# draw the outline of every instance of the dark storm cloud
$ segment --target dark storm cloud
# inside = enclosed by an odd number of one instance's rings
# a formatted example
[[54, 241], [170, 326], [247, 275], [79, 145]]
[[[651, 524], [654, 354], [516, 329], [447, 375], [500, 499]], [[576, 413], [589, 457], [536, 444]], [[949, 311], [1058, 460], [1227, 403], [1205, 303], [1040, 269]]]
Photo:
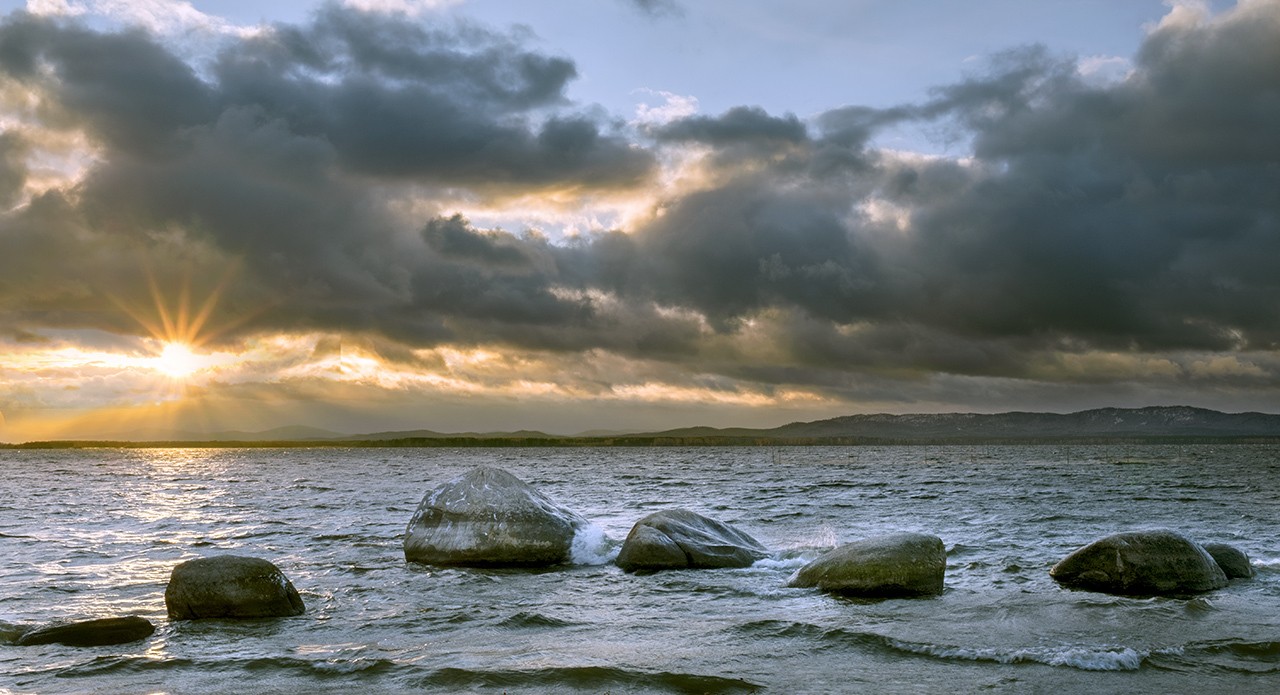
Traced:
[[527, 51], [515, 39], [473, 27], [434, 31], [384, 14], [365, 14], [329, 5], [309, 27], [283, 27], [224, 51], [214, 70], [221, 99], [228, 105], [261, 109], [268, 117], [282, 119], [294, 134], [323, 138], [333, 146], [345, 168], [373, 175], [469, 184], [573, 185], [599, 187], [636, 184], [648, 176], [653, 160], [591, 118], [559, 113], [537, 124], [534, 111], [564, 105], [563, 89], [577, 73], [571, 61]]
[[14, 132], [0, 133], [0, 207], [6, 208], [14, 204], [26, 181], [27, 171], [25, 160], [28, 149], [23, 139]]
[[54, 126], [81, 125], [103, 140], [108, 147], [129, 151], [151, 151], [180, 129], [201, 124], [216, 114], [211, 93], [190, 67], [138, 30], [117, 34], [98, 32], [74, 26], [59, 25], [18, 13], [0, 25], [0, 70], [15, 80], [48, 88], [51, 99], [41, 105], [46, 122]]
[[[1163, 27], [1149, 38], [1130, 80], [1102, 88], [1081, 80], [1073, 63], [1032, 47], [996, 56], [989, 73], [937, 91], [932, 102], [884, 110], [852, 107], [818, 117], [820, 133], [782, 157], [767, 158], [721, 187], [684, 197], [640, 235], [640, 246], [664, 261], [658, 269], [664, 299], [692, 306], [724, 323], [772, 306], [793, 307], [831, 323], [875, 321], [884, 332], [897, 325], [904, 335], [941, 331], [960, 343], [998, 341], [1017, 348], [974, 360], [922, 356], [912, 361], [924, 369], [1017, 375], [1026, 349], [1054, 349], [1065, 343], [1104, 349], [1187, 350], [1273, 349], [1280, 340], [1280, 255], [1280, 151], [1275, 123], [1280, 121], [1280, 14], [1273, 2], [1243, 7], [1227, 20], [1201, 28]], [[975, 157], [966, 165], [947, 160], [899, 159], [863, 150], [867, 138], [884, 125], [913, 120], [942, 121], [971, 134]], [[741, 118], [691, 118], [665, 127], [664, 132], [712, 140]], [[896, 364], [903, 349], [883, 340], [879, 361]], [[879, 344], [861, 335], [859, 351]]]
[[655, 135], [661, 140], [682, 141], [695, 141], [710, 145], [724, 146], [748, 142], [783, 142], [796, 143], [807, 139], [806, 126], [797, 118], [790, 114], [784, 117], [775, 117], [758, 107], [734, 107], [719, 117], [697, 116], [683, 118], [656, 129]]
[[[417, 238], [388, 208], [380, 182], [526, 192], [543, 187], [595, 190], [639, 184], [651, 174], [653, 156], [609, 131], [614, 126], [573, 111], [562, 92], [576, 72], [571, 61], [527, 50], [519, 38], [465, 25], [431, 28], [328, 5], [305, 27], [282, 26], [251, 38], [232, 41], [209, 70], [199, 73], [141, 30], [113, 34], [15, 12], [0, 27], [0, 68], [7, 79], [40, 96], [39, 126], [51, 132], [83, 129], [101, 146], [97, 159], [73, 191], [53, 190], [3, 215], [0, 308], [11, 322], [139, 330], [115, 305], [144, 306], [150, 293], [138, 264], [143, 257], [162, 288], [175, 293], [184, 273], [204, 274], [242, 259], [243, 268], [222, 304], [254, 307], [246, 327], [377, 330], [404, 340], [429, 342], [451, 336], [441, 321], [450, 314], [493, 320], [563, 320], [581, 305], [551, 296], [546, 279], [527, 269], [490, 270], [458, 254], [458, 235]], [[25, 177], [23, 139], [7, 133], [0, 142], [0, 195], [16, 197]]]
[[[571, 61], [530, 51], [518, 37], [467, 26], [431, 27], [330, 6], [308, 24], [237, 41], [206, 71], [193, 70], [143, 33], [109, 34], [14, 14], [0, 29], [0, 70], [48, 97], [41, 121], [50, 129], [86, 128], [105, 149], [74, 191], [50, 191], [0, 217], [0, 310], [29, 330], [45, 325], [101, 325], [127, 332], [129, 322], [103, 304], [101, 287], [130, 287], [133, 248], [145, 244], [160, 271], [242, 259], [244, 269], [227, 292], [229, 305], [256, 308], [244, 330], [301, 329], [362, 332], [411, 345], [494, 342], [565, 351], [600, 349], [763, 381], [828, 384], [840, 370], [898, 375], [945, 374], [1039, 378], [1051, 353], [1275, 350], [1280, 338], [1280, 10], [1276, 2], [1253, 2], [1203, 27], [1164, 25], [1147, 38], [1130, 78], [1102, 86], [1080, 77], [1074, 62], [1031, 47], [997, 55], [987, 72], [936, 90], [929, 101], [885, 109], [848, 106], [806, 121], [742, 106], [716, 116], [693, 116], [631, 134], [568, 103], [564, 90], [576, 71]], [[451, 213], [407, 223], [387, 202], [386, 186], [401, 184], [484, 192], [533, 193], [550, 188], [644, 190], [660, 153], [691, 146], [710, 152], [700, 187], [672, 194], [638, 227], [553, 244], [541, 235], [480, 229]], [[881, 151], [870, 144], [884, 127], [913, 124], [940, 128], [972, 142], [971, 158], [932, 158]], [[24, 178], [22, 139], [0, 139], [0, 193], [15, 197]]]

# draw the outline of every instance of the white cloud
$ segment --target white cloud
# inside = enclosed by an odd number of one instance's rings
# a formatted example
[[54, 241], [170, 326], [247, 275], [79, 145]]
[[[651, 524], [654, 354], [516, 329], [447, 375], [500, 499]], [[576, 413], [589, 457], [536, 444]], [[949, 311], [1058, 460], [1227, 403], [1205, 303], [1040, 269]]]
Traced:
[[1169, 12], [1154, 26], [1148, 25], [1144, 28], [1152, 33], [1166, 29], [1191, 29], [1201, 25], [1208, 21], [1212, 14], [1207, 2], [1203, 0], [1164, 0], [1164, 4], [1170, 8]]
[[464, 0], [343, 0], [343, 5], [367, 12], [400, 13], [415, 16], [428, 11], [441, 9], [461, 3]]
[[633, 122], [638, 125], [659, 125], [696, 114], [699, 110], [699, 102], [696, 97], [681, 95], [666, 91], [641, 88], [633, 92], [662, 98], [662, 103], [655, 105], [645, 102], [636, 105], [636, 117]]
[[43, 16], [78, 16], [89, 11], [81, 3], [73, 4], [65, 0], [28, 0], [26, 4], [26, 10], [33, 14]]
[[1077, 72], [1085, 81], [1098, 86], [1103, 86], [1121, 82], [1128, 78], [1133, 72], [1133, 63], [1127, 58], [1119, 56], [1095, 55], [1080, 58], [1077, 64]]
[[243, 27], [216, 16], [203, 13], [185, 0], [27, 0], [27, 10], [33, 14], [49, 16], [71, 16], [94, 15], [127, 24], [141, 26], [155, 33], [169, 35], [195, 32], [215, 34], [250, 35], [260, 30], [254, 27]]

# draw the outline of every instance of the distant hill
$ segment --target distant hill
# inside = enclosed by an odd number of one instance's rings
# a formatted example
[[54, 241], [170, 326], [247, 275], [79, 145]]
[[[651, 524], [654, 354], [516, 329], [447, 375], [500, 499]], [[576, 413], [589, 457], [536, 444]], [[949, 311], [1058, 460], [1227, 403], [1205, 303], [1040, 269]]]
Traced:
[[523, 430], [511, 432], [494, 432], [480, 433], [474, 432], [452, 433], [444, 433], [423, 429], [425, 430], [392, 431], [334, 437], [346, 441], [384, 441], [414, 439], [457, 439], [461, 438], [478, 439], [548, 439], [557, 437], [539, 431]]
[[1280, 437], [1280, 415], [1251, 412], [1234, 414], [1184, 406], [1163, 406], [1131, 409], [1103, 408], [1066, 414], [1021, 412], [994, 414], [964, 414], [854, 415], [810, 422], [798, 422], [771, 429], [718, 429], [701, 427], [667, 430], [656, 435], [679, 438], [727, 437], [735, 438], [804, 439], [959, 440], [1190, 437]]
[[538, 431], [444, 433], [426, 429], [345, 435], [318, 428], [293, 426], [254, 432], [229, 431], [205, 433], [148, 431], [69, 442], [38, 442], [15, 446], [177, 445], [218, 446], [252, 445], [265, 446], [300, 444], [330, 446], [581, 446], [845, 444], [882, 443], [1154, 440], [1205, 440], [1280, 439], [1280, 415], [1249, 412], [1232, 414], [1185, 406], [1163, 406], [1128, 409], [1104, 408], [1066, 414], [1026, 412], [991, 414], [962, 414], [854, 415], [809, 422], [796, 422], [770, 429], [693, 427], [654, 432], [589, 432], [574, 436], [557, 436]]
[[294, 425], [253, 432], [231, 430], [211, 433], [203, 435], [192, 435], [191, 439], [204, 439], [220, 441], [301, 441], [346, 438], [342, 434], [328, 430], [306, 426]]

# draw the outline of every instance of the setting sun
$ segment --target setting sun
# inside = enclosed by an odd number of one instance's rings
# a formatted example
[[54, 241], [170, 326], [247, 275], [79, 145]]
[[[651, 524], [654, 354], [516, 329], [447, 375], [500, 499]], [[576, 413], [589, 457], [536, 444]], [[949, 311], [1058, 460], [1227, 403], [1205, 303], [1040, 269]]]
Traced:
[[172, 342], [165, 344], [163, 350], [155, 359], [154, 368], [167, 376], [177, 379], [186, 378], [203, 367], [203, 360], [186, 345], [181, 343]]

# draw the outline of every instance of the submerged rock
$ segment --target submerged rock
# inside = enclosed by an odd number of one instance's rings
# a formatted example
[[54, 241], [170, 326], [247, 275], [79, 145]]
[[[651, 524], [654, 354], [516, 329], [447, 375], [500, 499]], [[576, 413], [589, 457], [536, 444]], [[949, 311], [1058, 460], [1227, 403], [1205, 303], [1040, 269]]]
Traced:
[[175, 566], [165, 593], [165, 601], [169, 619], [176, 620], [211, 618], [251, 618], [296, 616], [305, 612], [305, 606], [294, 586], [273, 563], [259, 558], [230, 555], [222, 555], [191, 560]]
[[1247, 555], [1242, 551], [1230, 545], [1219, 543], [1207, 543], [1202, 546], [1220, 567], [1228, 579], [1243, 578], [1250, 578], [1255, 576], [1256, 572]]
[[946, 549], [941, 539], [933, 535], [914, 533], [899, 533], [847, 543], [826, 553], [798, 570], [787, 583], [792, 587], [815, 587], [825, 591], [868, 597], [904, 597], [937, 595], [943, 592], [946, 563]]
[[682, 509], [676, 509], [653, 513], [637, 521], [624, 542], [615, 562], [625, 571], [691, 568], [722, 568], [745, 567], [768, 555], [768, 551], [754, 538], [722, 522]]
[[1068, 587], [1121, 595], [1178, 595], [1204, 592], [1226, 586], [1227, 578], [1222, 569], [1203, 547], [1175, 532], [1163, 529], [1119, 533], [1100, 539], [1073, 552], [1050, 570], [1051, 577]]
[[65, 623], [36, 628], [25, 632], [16, 640], [16, 644], [21, 646], [51, 644], [55, 643], [72, 646], [98, 646], [120, 644], [141, 640], [151, 635], [155, 629], [151, 622], [139, 616], [126, 616]]
[[543, 566], [563, 563], [569, 560], [575, 533], [588, 525], [583, 517], [557, 504], [510, 473], [494, 467], [479, 467], [441, 485], [425, 495], [406, 528], [403, 545], [406, 561], [443, 565], [476, 566]]

